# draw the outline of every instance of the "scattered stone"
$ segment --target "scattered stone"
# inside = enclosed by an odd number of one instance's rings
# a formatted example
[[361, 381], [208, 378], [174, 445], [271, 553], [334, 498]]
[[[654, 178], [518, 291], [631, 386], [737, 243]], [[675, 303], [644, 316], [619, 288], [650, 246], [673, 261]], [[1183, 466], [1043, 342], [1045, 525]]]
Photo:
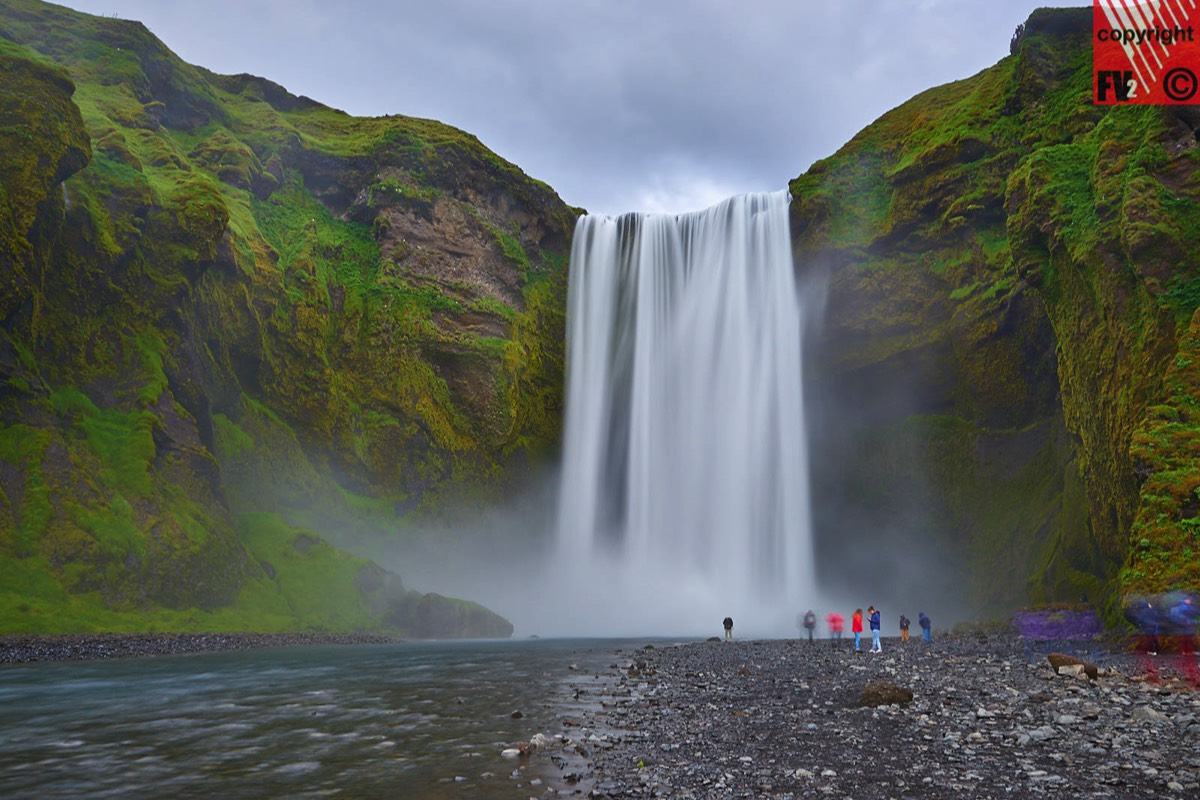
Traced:
[[[1200, 696], [1177, 676], [1175, 662], [1159, 658], [1160, 683], [1138, 683], [1136, 656], [1100, 642], [1073, 645], [1078, 662], [1098, 665], [1096, 683], [1060, 679], [1047, 667], [1046, 654], [1011, 635], [989, 634], [986, 640], [952, 634], [940, 637], [934, 646], [885, 644], [886, 657], [868, 659], [844, 644], [813, 647], [791, 641], [740, 641], [738, 647], [668, 646], [637, 654], [638, 680], [632, 680], [619, 654], [580, 655], [581, 674], [565, 687], [560, 723], [588, 745], [581, 763], [574, 742], [537, 751], [524, 766], [524, 780], [539, 776], [562, 793], [601, 798], [718, 798], [851, 796], [867, 800], [907, 797], [949, 798], [1002, 796], [984, 787], [1010, 787], [1005, 797], [1200, 797], [1200, 756], [1194, 751], [1194, 722], [1200, 715]], [[900, 678], [907, 686], [904, 705], [866, 705], [860, 702], [866, 686], [895, 683]], [[896, 765], [891, 780], [874, 782], [867, 775]], [[555, 756], [576, 759], [569, 764], [549, 761]], [[1167, 719], [1170, 727], [1150, 726]]]
[[515, 710], [511, 712], [510, 717], [514, 719], [520, 719], [524, 717], [524, 714], [519, 710]]

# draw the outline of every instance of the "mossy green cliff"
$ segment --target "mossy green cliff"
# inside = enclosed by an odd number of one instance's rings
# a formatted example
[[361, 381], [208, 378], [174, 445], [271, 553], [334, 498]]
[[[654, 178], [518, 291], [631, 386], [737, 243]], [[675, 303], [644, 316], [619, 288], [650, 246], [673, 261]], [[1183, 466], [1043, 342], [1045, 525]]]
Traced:
[[[1036, 11], [1014, 43], [1014, 54], [972, 78], [927, 91], [878, 119], [839, 151], [791, 183], [796, 251], [801, 269], [828, 286], [827, 318], [815, 344], [816, 403], [851, 410], [849, 429], [835, 436], [818, 432], [813, 467], [828, 514], [817, 511], [824, 549], [836, 558], [861, 558], [835, 544], [841, 534], [892, 535], [913, 545], [903, 553], [882, 546], [879, 570], [892, 571], [909, 559], [951, 599], [984, 612], [1021, 603], [1105, 598], [1181, 585], [1200, 586], [1196, 541], [1200, 464], [1196, 442], [1195, 314], [1200, 301], [1200, 116], [1190, 107], [1092, 106], [1090, 9]], [[964, 574], [950, 568], [955, 561], [970, 565]]]
[[220, 76], [182, 62], [139, 23], [84, 15], [34, 0], [15, 0], [0, 7], [0, 336], [0, 623], [6, 629], [136, 628], [150, 618], [170, 627], [387, 629], [423, 635], [506, 635], [511, 627], [476, 606], [405, 592], [398, 579], [320, 543], [329, 519], [390, 525], [439, 512], [451, 502], [494, 499], [556, 443], [560, 414], [566, 256], [575, 209], [468, 135], [435, 122], [402, 117], [354, 118], [252, 76]]

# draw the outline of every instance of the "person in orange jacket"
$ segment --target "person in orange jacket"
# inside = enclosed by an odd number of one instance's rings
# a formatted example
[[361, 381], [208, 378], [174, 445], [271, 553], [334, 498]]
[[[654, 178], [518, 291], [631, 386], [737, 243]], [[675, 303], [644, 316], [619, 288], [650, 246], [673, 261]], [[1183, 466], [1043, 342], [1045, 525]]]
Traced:
[[854, 648], [856, 652], [860, 652], [860, 639], [863, 628], [863, 612], [861, 608], [857, 608], [853, 614], [851, 624], [851, 629], [854, 635]]

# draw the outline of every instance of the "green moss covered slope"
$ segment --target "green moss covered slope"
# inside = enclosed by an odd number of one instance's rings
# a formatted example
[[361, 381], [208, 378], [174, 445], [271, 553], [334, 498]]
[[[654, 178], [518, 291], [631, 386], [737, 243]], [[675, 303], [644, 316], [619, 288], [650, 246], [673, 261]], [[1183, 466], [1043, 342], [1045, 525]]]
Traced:
[[[0, 626], [27, 630], [132, 626], [157, 614], [190, 614], [191, 627], [230, 625], [229, 608], [272, 629], [293, 626], [414, 629], [419, 616], [479, 632], [477, 614], [422, 611], [398, 588], [396, 604], [372, 605], [370, 590], [346, 582], [360, 611], [319, 612], [290, 597], [288, 610], [265, 594], [284, 591], [286, 569], [260, 553], [263, 514], [283, 527], [369, 512], [374, 525], [439, 513], [452, 500], [493, 498], [556, 442], [560, 412], [565, 269], [574, 209], [468, 135], [435, 122], [401, 117], [357, 119], [252, 76], [219, 76], [182, 62], [138, 22], [88, 16], [34, 0], [15, 0], [0, 7], [0, 388], [0, 570], [28, 579], [5, 581]], [[320, 507], [323, 515], [270, 516]], [[72, 606], [71, 625], [51, 620]], [[317, 535], [291, 526], [291, 537]]]
[[[792, 184], [795, 245], [802, 267], [829, 284], [827, 320], [817, 351], [818, 396], [853, 411], [850, 432], [818, 438], [814, 468], [836, 506], [863, 508], [849, 524], [920, 540], [927, 552], [951, 554], [971, 566], [966, 574], [940, 573], [955, 600], [980, 612], [1027, 602], [1094, 600], [1200, 582], [1196, 556], [1197, 490], [1193, 316], [1200, 302], [1200, 152], [1196, 132], [1200, 119], [1192, 108], [1092, 106], [1090, 10], [1040, 10], [1029, 19], [1009, 58], [969, 79], [927, 91], [885, 115]], [[844, 532], [831, 517], [825, 531]]]

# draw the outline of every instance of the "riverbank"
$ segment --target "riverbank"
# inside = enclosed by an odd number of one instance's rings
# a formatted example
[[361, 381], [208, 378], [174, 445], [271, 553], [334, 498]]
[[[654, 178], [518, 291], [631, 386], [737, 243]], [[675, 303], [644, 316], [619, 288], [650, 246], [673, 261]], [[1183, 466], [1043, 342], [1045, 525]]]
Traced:
[[[1014, 635], [949, 636], [929, 644], [884, 639], [883, 654], [855, 653], [847, 646], [781, 640], [694, 644], [614, 652], [610, 667], [576, 681], [572, 691], [583, 709], [563, 718], [563, 734], [587, 764], [565, 767], [556, 791], [600, 798], [735, 798], [739, 797], [972, 798], [1052, 797], [1071, 798], [1200, 797], [1200, 694], [1181, 678], [1176, 656], [1161, 656], [1153, 662], [1161, 681], [1147, 681], [1142, 665], [1128, 652], [1075, 643], [1075, 655], [1100, 667], [1096, 680], [1060, 674], [1049, 665], [1047, 644], [1032, 648]], [[912, 691], [911, 703], [870, 708], [860, 704], [864, 687], [880, 680]], [[552, 751], [533, 755], [535, 759], [556, 758]]]
[[131, 634], [77, 634], [43, 635], [20, 634], [0, 636], [0, 664], [11, 663], [136, 657], [302, 645], [387, 644], [401, 641], [390, 637], [362, 634], [160, 633], [135, 633]]

